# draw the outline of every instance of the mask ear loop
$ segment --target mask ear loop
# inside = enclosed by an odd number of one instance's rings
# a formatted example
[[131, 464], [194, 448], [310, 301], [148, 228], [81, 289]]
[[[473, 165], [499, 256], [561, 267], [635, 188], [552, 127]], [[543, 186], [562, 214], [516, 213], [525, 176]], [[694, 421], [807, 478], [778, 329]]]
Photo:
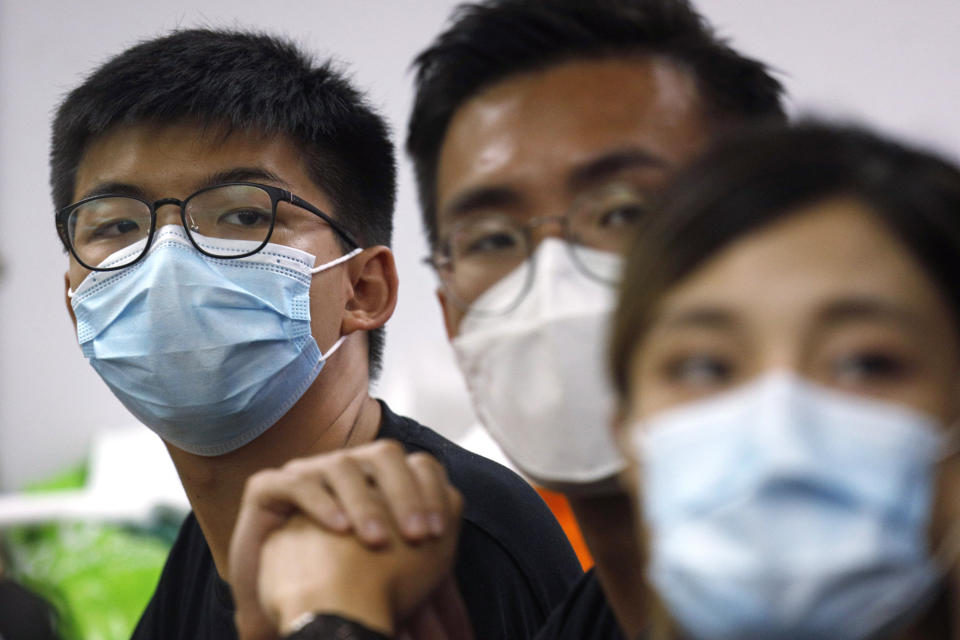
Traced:
[[[357, 255], [363, 251], [362, 247], [358, 247], [350, 252], [334, 260], [311, 269], [311, 274], [316, 274], [345, 262]], [[337, 340], [327, 352], [322, 355], [325, 361], [331, 357], [340, 347], [346, 339], [348, 335], [343, 335]]]
[[358, 247], [350, 252], [330, 262], [315, 267], [310, 270], [310, 274], [316, 274], [345, 262], [357, 255], [363, 251], [362, 247]]
[[337, 340], [327, 352], [323, 354], [324, 361], [325, 360], [329, 359], [340, 347], [344, 342], [348, 336], [344, 335]]

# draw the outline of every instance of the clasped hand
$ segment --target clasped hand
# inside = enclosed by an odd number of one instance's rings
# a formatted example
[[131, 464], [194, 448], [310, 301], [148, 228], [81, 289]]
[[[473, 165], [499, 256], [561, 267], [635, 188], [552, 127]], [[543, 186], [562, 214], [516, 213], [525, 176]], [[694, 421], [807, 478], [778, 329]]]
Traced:
[[262, 471], [252, 476], [246, 485], [229, 553], [229, 579], [236, 606], [235, 620], [241, 640], [274, 640], [289, 631], [294, 622], [307, 613], [330, 613], [345, 616], [383, 633], [425, 639], [472, 638], [466, 611], [451, 573], [464, 500], [448, 480], [444, 469], [433, 457], [423, 453], [407, 454], [397, 441], [381, 440], [374, 443], [289, 462], [281, 468]]

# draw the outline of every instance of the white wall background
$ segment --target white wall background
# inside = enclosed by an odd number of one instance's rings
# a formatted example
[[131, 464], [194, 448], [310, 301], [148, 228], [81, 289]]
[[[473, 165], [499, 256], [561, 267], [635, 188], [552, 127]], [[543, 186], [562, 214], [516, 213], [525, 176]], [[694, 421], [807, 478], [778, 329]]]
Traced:
[[[14, 489], [83, 458], [94, 430], [118, 427], [133, 421], [81, 357], [63, 302], [63, 273], [66, 262], [54, 230], [47, 181], [48, 122], [58, 100], [98, 64], [132, 43], [174, 28], [198, 25], [254, 27], [288, 35], [319, 55], [333, 55], [349, 64], [359, 85], [369, 91], [402, 139], [410, 102], [409, 61], [438, 31], [454, 2], [447, 0], [211, 0], [144, 2], [125, 0], [0, 0], [0, 258], [6, 267], [0, 279], [0, 489]], [[778, 68], [792, 98], [793, 108], [855, 117], [932, 145], [960, 158], [960, 40], [960, 1], [951, 0], [699, 0], [700, 8], [736, 46]], [[470, 421], [433, 297], [433, 276], [418, 261], [425, 254], [409, 165], [402, 161], [395, 245], [402, 281], [400, 305], [389, 327], [385, 374], [378, 390], [398, 409], [409, 412], [456, 438]]]

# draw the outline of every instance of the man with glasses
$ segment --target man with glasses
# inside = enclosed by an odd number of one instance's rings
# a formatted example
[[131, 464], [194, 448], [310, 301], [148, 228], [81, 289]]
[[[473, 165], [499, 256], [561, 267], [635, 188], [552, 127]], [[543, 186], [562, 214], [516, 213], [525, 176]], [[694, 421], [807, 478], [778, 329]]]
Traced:
[[782, 119], [781, 87], [758, 62], [743, 57], [720, 40], [686, 0], [491, 0], [459, 8], [451, 25], [416, 59], [416, 94], [406, 145], [415, 167], [424, 222], [440, 284], [438, 294], [448, 334], [480, 420], [517, 468], [535, 483], [566, 495], [596, 563], [538, 637], [619, 638], [617, 620], [628, 638], [638, 637], [644, 627], [647, 597], [638, 565], [628, 501], [615, 484], [622, 463], [609, 431], [613, 401], [604, 374], [605, 331], [625, 242], [665, 179], [728, 129], [766, 119]]
[[[580, 571], [561, 533], [534, 492], [502, 469], [460, 449], [368, 396], [369, 379], [379, 369], [383, 327], [396, 303], [397, 275], [389, 246], [395, 186], [393, 151], [383, 121], [330, 65], [316, 66], [289, 43], [263, 35], [191, 29], [144, 42], [106, 62], [64, 100], [53, 124], [51, 175], [57, 230], [70, 255], [65, 287], [83, 354], [123, 404], [164, 440], [193, 506], [134, 638], [236, 638], [233, 602], [225, 577], [256, 574], [258, 555], [228, 553], [245, 492], [259, 502], [245, 512], [243, 528], [260, 541], [303, 506], [303, 513], [341, 531], [352, 529], [369, 544], [388, 544], [393, 528], [422, 539], [422, 550], [459, 528], [455, 576], [479, 638], [524, 637], [538, 627]], [[392, 488], [424, 478], [446, 480], [446, 472], [467, 503], [457, 527], [446, 525], [440, 513], [418, 510], [395, 522], [354, 509], [350, 491], [374, 487], [390, 496]], [[355, 583], [371, 578], [359, 571]]]
[[720, 40], [686, 0], [491, 0], [459, 7], [447, 29], [415, 60], [416, 92], [406, 146], [414, 164], [432, 264], [440, 277], [438, 294], [448, 334], [480, 420], [517, 468], [535, 483], [566, 495], [596, 563], [535, 637], [572, 639], [642, 637], [654, 602], [644, 584], [628, 498], [616, 488], [621, 461], [609, 432], [613, 401], [604, 375], [605, 332], [626, 239], [665, 181], [717, 137], [736, 127], [784, 118], [780, 86], [762, 64], [741, 55]]

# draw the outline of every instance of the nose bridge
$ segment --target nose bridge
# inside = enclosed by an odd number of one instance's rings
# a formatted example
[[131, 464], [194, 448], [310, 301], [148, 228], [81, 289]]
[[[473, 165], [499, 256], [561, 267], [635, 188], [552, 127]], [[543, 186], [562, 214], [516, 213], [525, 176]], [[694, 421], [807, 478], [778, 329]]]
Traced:
[[163, 226], [172, 224], [181, 225], [181, 218], [180, 214], [182, 206], [182, 201], [175, 198], [166, 198], [154, 202], [154, 208], [156, 215], [157, 221], [156, 225], [158, 229]]
[[562, 216], [544, 216], [531, 219], [529, 223], [532, 245], [531, 249], [534, 250], [538, 247], [541, 241], [549, 237], [559, 239], [565, 238], [565, 218]]
[[803, 467], [807, 461], [808, 437], [804, 424], [806, 420], [805, 410], [797, 396], [798, 390], [789, 378], [778, 376], [770, 381], [768, 388], [764, 390], [764, 397], [761, 407], [760, 432], [759, 436], [765, 453], [764, 457], [778, 475], [789, 475]]

